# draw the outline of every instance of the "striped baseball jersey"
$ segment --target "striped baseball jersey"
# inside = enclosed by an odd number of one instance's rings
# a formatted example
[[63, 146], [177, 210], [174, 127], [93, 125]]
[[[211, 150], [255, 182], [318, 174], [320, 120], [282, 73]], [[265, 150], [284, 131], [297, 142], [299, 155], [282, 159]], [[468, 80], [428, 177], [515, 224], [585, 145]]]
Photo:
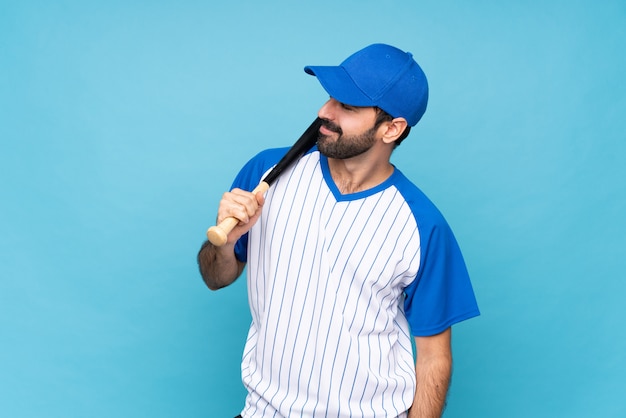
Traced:
[[[404, 417], [414, 398], [416, 379], [411, 335], [424, 336], [440, 333], [453, 324], [479, 314], [463, 258], [449, 226], [430, 200], [397, 169], [385, 182], [369, 190], [342, 195], [332, 180], [327, 161], [315, 148], [278, 178], [269, 190], [258, 222], [237, 242], [235, 252], [238, 259], [247, 263], [248, 296], [252, 320], [242, 359], [242, 379], [248, 391], [243, 418], [339, 417]], [[272, 149], [260, 153], [243, 168], [232, 186], [251, 191], [288, 149]]]

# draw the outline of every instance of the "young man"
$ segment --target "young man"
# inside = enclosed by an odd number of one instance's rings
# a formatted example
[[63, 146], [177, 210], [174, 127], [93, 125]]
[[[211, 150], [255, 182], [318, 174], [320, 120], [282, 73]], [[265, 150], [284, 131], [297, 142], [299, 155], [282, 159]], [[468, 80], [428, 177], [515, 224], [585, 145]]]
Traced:
[[[281, 175], [265, 195], [249, 193], [285, 153], [286, 149], [267, 150], [254, 157], [239, 173], [230, 192], [224, 194], [219, 206], [217, 222], [229, 216], [241, 220], [221, 248], [205, 242], [198, 255], [201, 274], [208, 287], [215, 290], [231, 284], [247, 266], [248, 291], [252, 320], [242, 360], [242, 379], [248, 391], [243, 418], [280, 417], [439, 417], [443, 411], [451, 372], [451, 325], [479, 314], [463, 258], [447, 222], [426, 196], [389, 162], [393, 150], [421, 118], [427, 105], [428, 91], [426, 77], [411, 55], [387, 44], [373, 44], [353, 54], [337, 67], [305, 67], [307, 73], [316, 76], [330, 97], [317, 114], [322, 121], [317, 146]], [[417, 353], [415, 363], [410, 335], [413, 335]]]

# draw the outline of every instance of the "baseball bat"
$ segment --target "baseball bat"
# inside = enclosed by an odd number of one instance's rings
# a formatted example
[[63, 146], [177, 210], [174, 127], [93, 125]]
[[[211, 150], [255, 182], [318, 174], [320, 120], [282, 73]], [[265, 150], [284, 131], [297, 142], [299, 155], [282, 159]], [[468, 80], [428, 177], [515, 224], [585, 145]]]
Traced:
[[[255, 194], [259, 192], [264, 193], [268, 190], [271, 184], [279, 177], [281, 173], [299, 159], [316, 144], [321, 123], [320, 119], [316, 118], [313, 122], [267, 175], [262, 180], [252, 192]], [[210, 227], [207, 231], [207, 238], [214, 246], [221, 246], [226, 243], [228, 234], [240, 221], [234, 217], [228, 217], [221, 221], [218, 225]]]

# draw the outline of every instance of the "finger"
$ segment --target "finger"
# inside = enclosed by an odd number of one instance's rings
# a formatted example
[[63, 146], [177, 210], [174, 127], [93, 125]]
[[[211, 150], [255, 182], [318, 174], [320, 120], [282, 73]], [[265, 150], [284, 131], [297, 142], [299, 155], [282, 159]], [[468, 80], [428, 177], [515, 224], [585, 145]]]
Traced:
[[244, 223], [248, 222], [250, 217], [256, 213], [259, 207], [258, 198], [254, 195], [248, 192], [239, 191], [237, 192], [229, 192], [225, 193], [219, 207], [218, 214], [219, 214], [218, 219], [221, 220], [227, 217], [235, 217]]

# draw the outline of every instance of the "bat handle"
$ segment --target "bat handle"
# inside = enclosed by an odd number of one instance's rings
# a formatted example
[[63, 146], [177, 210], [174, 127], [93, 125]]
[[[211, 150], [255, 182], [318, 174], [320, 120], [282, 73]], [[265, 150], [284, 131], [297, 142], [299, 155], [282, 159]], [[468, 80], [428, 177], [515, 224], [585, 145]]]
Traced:
[[[215, 246], [219, 247], [224, 245], [227, 241], [228, 235], [239, 222], [239, 219], [232, 217], [228, 217], [223, 220], [217, 225], [210, 227], [207, 231], [207, 237], [210, 242]], [[269, 189], [269, 184], [263, 181], [252, 191], [253, 195], [259, 192], [264, 193]]]

